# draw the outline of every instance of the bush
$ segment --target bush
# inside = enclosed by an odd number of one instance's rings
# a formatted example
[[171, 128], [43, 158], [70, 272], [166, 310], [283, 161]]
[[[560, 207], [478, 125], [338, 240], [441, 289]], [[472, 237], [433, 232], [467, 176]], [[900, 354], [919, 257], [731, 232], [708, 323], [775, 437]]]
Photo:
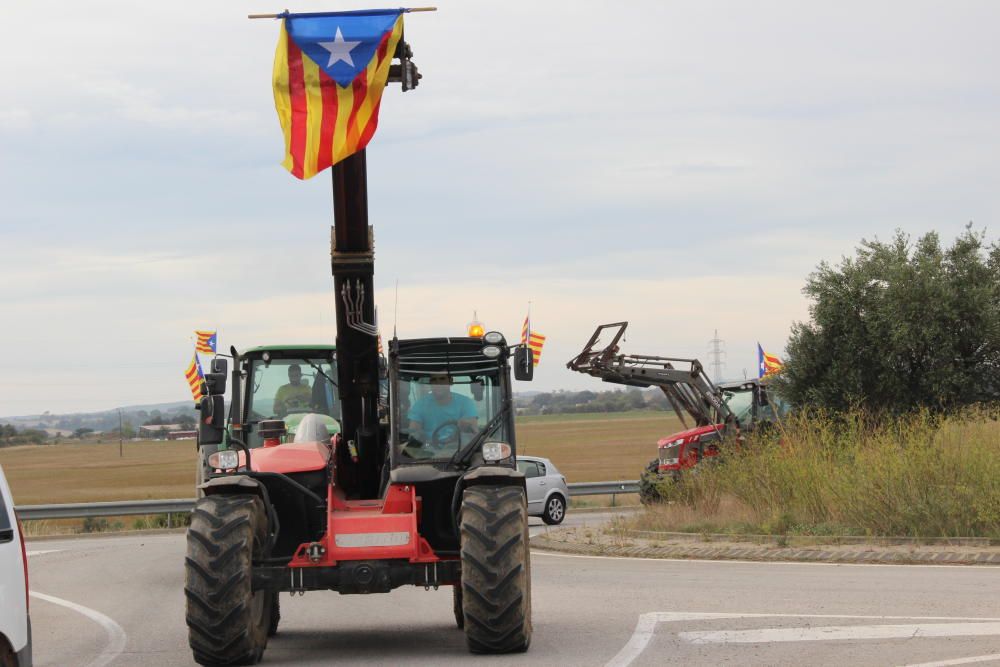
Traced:
[[900, 414], [922, 408], [945, 411], [1000, 398], [996, 370], [1000, 365], [1000, 245], [985, 243], [985, 236], [968, 229], [949, 247], [943, 248], [936, 233], [928, 233], [913, 243], [900, 231], [891, 242], [863, 241], [854, 258], [845, 258], [837, 268], [822, 262], [802, 290], [811, 299], [810, 322], [795, 324], [788, 344], [786, 362], [775, 383], [781, 394], [791, 403], [847, 412], [857, 405], [874, 412]]

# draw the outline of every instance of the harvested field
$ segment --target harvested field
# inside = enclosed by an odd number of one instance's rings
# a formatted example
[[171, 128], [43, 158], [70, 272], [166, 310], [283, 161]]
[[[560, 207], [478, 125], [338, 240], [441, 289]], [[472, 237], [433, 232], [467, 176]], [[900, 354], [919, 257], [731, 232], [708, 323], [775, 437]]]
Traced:
[[0, 449], [0, 463], [10, 484], [16, 504], [63, 503], [193, 497], [196, 460], [195, 441], [138, 441], [125, 443], [123, 456], [119, 457], [119, 443], [108, 444], [82, 443], [15, 447]]
[[[118, 443], [81, 443], [0, 448], [0, 460], [18, 504], [60, 503], [193, 497], [194, 474], [196, 457], [194, 441], [137, 441], [124, 443], [124, 456], [120, 457]], [[658, 412], [631, 412], [625, 413], [534, 416], [518, 419], [518, 446], [521, 453], [551, 458], [570, 482], [636, 479], [644, 465], [656, 455], [655, 440], [681, 428], [673, 414]]]
[[517, 423], [518, 453], [528, 455], [541, 456], [551, 459], [570, 482], [600, 481], [638, 478], [643, 467], [657, 455], [656, 440], [681, 429], [680, 421], [671, 413], [657, 412], [630, 412], [623, 413], [538, 416], [523, 418]]

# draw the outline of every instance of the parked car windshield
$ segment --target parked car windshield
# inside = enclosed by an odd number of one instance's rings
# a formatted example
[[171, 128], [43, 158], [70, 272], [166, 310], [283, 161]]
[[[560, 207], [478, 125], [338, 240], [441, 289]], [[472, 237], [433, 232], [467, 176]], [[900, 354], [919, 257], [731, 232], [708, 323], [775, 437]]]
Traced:
[[493, 420], [502, 408], [501, 393], [495, 376], [442, 375], [401, 376], [398, 387], [400, 426], [399, 440], [397, 444], [400, 462], [409, 463], [431, 459], [449, 459], [482, 434], [491, 439], [506, 440], [506, 419]]

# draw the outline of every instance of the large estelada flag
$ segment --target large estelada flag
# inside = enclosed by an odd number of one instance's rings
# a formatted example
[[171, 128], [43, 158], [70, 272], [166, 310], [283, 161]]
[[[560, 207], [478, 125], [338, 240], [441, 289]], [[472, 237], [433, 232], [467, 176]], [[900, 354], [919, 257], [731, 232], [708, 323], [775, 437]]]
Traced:
[[527, 345], [533, 352], [533, 365], [538, 366], [541, 354], [546, 338], [547, 337], [531, 329], [530, 314], [525, 320], [522, 329], [522, 334], [521, 343]]
[[275, 105], [284, 135], [286, 155], [282, 165], [299, 179], [307, 179], [365, 147], [376, 130], [381, 97], [387, 82], [391, 61], [403, 32], [403, 9], [310, 14], [284, 14], [275, 56], [273, 74]]
[[758, 342], [759, 372], [759, 377], [762, 378], [777, 372], [782, 368], [783, 362], [775, 355], [765, 352]]

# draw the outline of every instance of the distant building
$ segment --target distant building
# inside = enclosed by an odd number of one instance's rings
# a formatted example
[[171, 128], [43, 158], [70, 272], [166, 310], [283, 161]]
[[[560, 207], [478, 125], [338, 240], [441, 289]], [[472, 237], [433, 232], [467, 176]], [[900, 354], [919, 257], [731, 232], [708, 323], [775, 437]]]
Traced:
[[184, 431], [184, 427], [179, 424], [166, 424], [162, 425], [144, 425], [138, 427], [138, 435], [140, 438], [161, 439], [176, 439], [171, 437], [172, 433]]

